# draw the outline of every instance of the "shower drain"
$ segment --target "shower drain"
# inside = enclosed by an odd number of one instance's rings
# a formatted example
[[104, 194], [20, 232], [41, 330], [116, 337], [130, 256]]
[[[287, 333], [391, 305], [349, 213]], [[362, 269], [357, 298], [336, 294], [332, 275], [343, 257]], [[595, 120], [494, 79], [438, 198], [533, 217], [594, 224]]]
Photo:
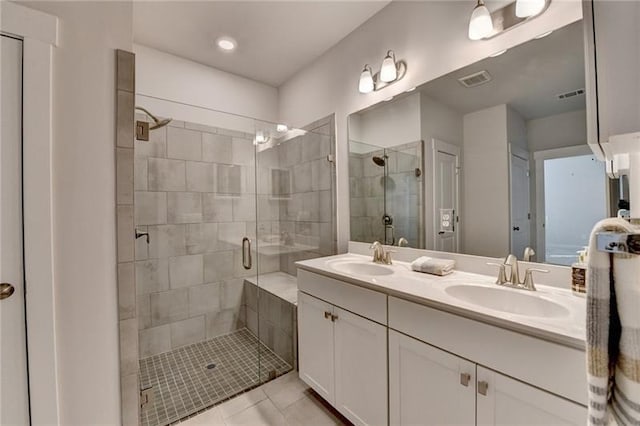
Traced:
[[215, 363], [211, 363], [211, 364], [206, 365], [206, 369], [212, 370], [213, 369], [217, 366], [216, 365]]

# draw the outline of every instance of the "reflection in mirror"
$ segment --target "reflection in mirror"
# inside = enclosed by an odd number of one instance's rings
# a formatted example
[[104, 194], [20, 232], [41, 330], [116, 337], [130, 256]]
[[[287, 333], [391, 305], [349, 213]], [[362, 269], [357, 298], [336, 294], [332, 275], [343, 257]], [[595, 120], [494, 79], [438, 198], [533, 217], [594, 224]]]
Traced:
[[[367, 150], [368, 158], [363, 160], [374, 171], [376, 166], [372, 160], [373, 155], [385, 155], [385, 149], [412, 140], [424, 140], [422, 196], [425, 200], [424, 209], [419, 222], [423, 224], [422, 242], [418, 239], [409, 244], [414, 247], [503, 258], [511, 252], [520, 259], [569, 265], [577, 261], [577, 252], [587, 245], [590, 231], [597, 221], [617, 213], [619, 200], [624, 198], [624, 186], [606, 177], [604, 164], [596, 160], [587, 144], [583, 35], [582, 21], [578, 21], [541, 38], [535, 39], [419, 86], [415, 91], [397, 96], [393, 101], [381, 103], [349, 116], [351, 191], [351, 239], [364, 242], [383, 241], [385, 236], [379, 228], [382, 215], [389, 210], [373, 203], [366, 195], [385, 195], [381, 188], [367, 188], [374, 192], [362, 194], [356, 175], [361, 170], [351, 164], [351, 159], [363, 153], [357, 151], [354, 140], [375, 146]], [[394, 216], [413, 215], [402, 203], [387, 203], [397, 207]], [[400, 238], [397, 227], [393, 237]], [[370, 216], [370, 222], [359, 219]]]
[[349, 146], [351, 238], [360, 241], [378, 241], [390, 245], [407, 245], [413, 247], [423, 247], [423, 219], [422, 174], [422, 141], [385, 148], [351, 140]]

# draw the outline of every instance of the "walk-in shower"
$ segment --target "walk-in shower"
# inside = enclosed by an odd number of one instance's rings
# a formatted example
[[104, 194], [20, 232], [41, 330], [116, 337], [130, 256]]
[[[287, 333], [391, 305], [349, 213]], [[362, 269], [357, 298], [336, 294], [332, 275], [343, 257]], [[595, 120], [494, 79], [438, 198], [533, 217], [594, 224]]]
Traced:
[[[296, 363], [296, 261], [335, 253], [335, 174], [332, 160], [333, 148], [332, 119], [321, 121], [305, 130], [293, 129], [279, 132], [275, 124], [149, 97], [138, 95], [135, 101], [149, 108], [136, 115], [136, 120], [151, 121], [148, 141], [136, 140], [134, 148], [134, 219], [136, 231], [145, 237], [135, 240], [136, 313], [139, 326], [139, 376], [141, 392], [148, 402], [140, 408], [141, 424], [154, 426], [170, 424], [255, 387], [294, 368]], [[159, 120], [147, 110], [175, 119]]]

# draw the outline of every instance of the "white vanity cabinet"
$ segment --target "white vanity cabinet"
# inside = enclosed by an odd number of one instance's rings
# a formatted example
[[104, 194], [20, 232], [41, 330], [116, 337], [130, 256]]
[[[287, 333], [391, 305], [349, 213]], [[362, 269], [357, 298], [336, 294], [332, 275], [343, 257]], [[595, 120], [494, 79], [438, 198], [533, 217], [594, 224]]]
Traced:
[[475, 364], [395, 331], [389, 329], [389, 395], [390, 425], [419, 425], [423, 424], [442, 425], [450, 424], [461, 425], [471, 425], [475, 423], [476, 375], [476, 368]]
[[585, 424], [585, 408], [570, 401], [508, 377], [393, 330], [389, 330], [389, 381], [390, 425], [415, 425], [419, 424], [438, 425], [452, 424], [463, 425], [580, 425]]
[[586, 421], [586, 408], [572, 402], [483, 367], [477, 365], [477, 414], [476, 425], [584, 425]]
[[[379, 318], [383, 308], [386, 323], [386, 296], [317, 275], [299, 271], [298, 278], [300, 291], [298, 295], [299, 377], [356, 425], [384, 425], [388, 422], [387, 340], [387, 326], [358, 314]], [[362, 311], [356, 309], [361, 302], [371, 296], [373, 305]], [[330, 289], [337, 282], [341, 288]]]

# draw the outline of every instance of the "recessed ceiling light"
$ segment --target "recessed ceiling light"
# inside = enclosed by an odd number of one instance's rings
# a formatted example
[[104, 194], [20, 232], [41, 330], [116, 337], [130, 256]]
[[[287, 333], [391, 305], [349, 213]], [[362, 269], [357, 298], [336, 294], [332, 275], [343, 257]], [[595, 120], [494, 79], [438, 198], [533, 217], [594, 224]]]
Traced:
[[219, 48], [225, 51], [232, 51], [237, 47], [237, 43], [233, 38], [226, 36], [217, 39], [216, 43]]
[[387, 98], [385, 98], [384, 101], [387, 102], [393, 100], [393, 96]]
[[488, 56], [492, 57], [496, 57], [501, 55], [507, 52], [507, 49], [505, 49], [494, 53]]
[[552, 30], [550, 30], [535, 37], [535, 39], [540, 39], [545, 37], [549, 35], [554, 31]]
[[405, 91], [405, 92], [409, 93], [407, 92], [411, 92], [415, 90], [417, 88], [414, 86], [410, 88]]

